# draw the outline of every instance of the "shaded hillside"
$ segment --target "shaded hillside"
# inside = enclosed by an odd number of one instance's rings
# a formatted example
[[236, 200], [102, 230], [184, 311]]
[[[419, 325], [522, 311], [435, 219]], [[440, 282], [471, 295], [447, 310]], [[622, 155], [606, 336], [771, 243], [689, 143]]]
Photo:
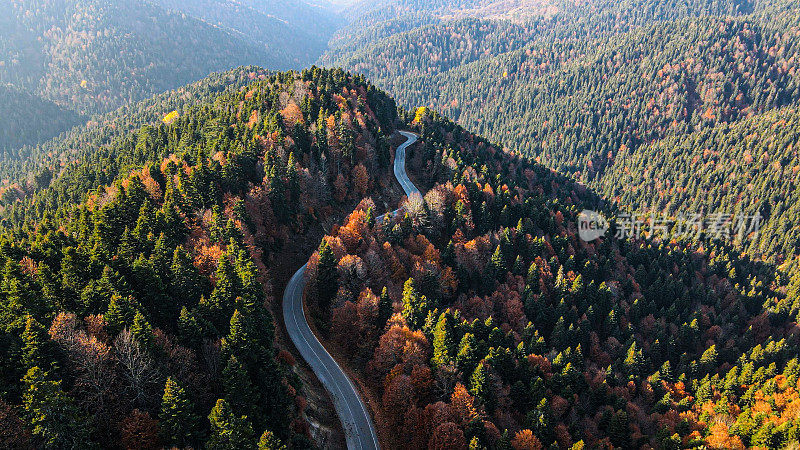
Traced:
[[[675, 141], [710, 128], [732, 124], [775, 109], [795, 104], [800, 98], [800, 73], [797, 56], [800, 40], [796, 1], [786, 0], [677, 2], [668, 0], [637, 0], [621, 2], [505, 2], [505, 8], [512, 18], [462, 19], [474, 6], [451, 1], [431, 10], [415, 10], [399, 0], [386, 9], [363, 12], [340, 35], [357, 33], [365, 39], [361, 46], [334, 46], [322, 59], [364, 74], [391, 93], [406, 107], [430, 105], [466, 127], [599, 189], [618, 181], [607, 169], [617, 162], [664, 138]], [[549, 6], [547, 10], [525, 17], [514, 5]], [[635, 172], [625, 179], [633, 185], [649, 183]], [[759, 208], [755, 200], [745, 206], [746, 211]], [[751, 255], [764, 255], [755, 247], [750, 248]], [[646, 152], [649, 158], [661, 158], [659, 153]], [[699, 197], [703, 191], [688, 192], [688, 196]], [[643, 204], [628, 197], [625, 204]], [[782, 239], [780, 230], [769, 239]], [[780, 249], [793, 252], [791, 244]]]
[[[390, 158], [387, 136], [394, 131], [397, 118], [395, 102], [372, 86], [341, 71], [311, 70], [258, 77], [245, 86], [217, 81], [221, 92], [212, 95], [214, 82], [186, 89], [199, 103], [161, 123], [121, 132], [112, 153], [86, 149], [85, 160], [70, 166], [36, 197], [18, 200], [29, 214], [2, 230], [0, 257], [3, 267], [0, 300], [0, 401], [2, 428], [11, 431], [12, 447], [118, 446], [122, 447], [199, 446], [229, 445], [235, 448], [254, 448], [260, 437], [269, 448], [278, 448], [281, 441], [296, 448], [310, 447], [300, 381], [292, 370], [293, 358], [273, 345], [274, 278], [299, 239], [340, 209], [349, 210], [368, 192], [389, 191], [382, 180], [388, 179]], [[178, 104], [179, 92], [153, 101], [152, 108]], [[147, 115], [140, 112], [131, 119], [135, 123]], [[102, 183], [92, 171], [105, 171]]]
[[34, 145], [49, 139], [65, 130], [86, 121], [81, 116], [69, 110], [62, 108], [55, 104], [10, 86], [0, 86], [0, 104], [6, 110], [6, 114], [0, 114], [0, 153], [4, 154], [12, 150], [27, 145]]
[[221, 0], [184, 1], [170, 0], [156, 0], [154, 3], [177, 12], [182, 12], [229, 31], [239, 38], [256, 46], [263, 46], [269, 54], [280, 62], [275, 68], [303, 68], [313, 63], [325, 50], [328, 40], [340, 24], [340, 18], [331, 9], [301, 0], [272, 0], [268, 1], [256, 0], [239, 1]]
[[582, 208], [599, 206], [589, 191], [541, 166], [508, 154], [435, 114], [420, 110], [413, 121], [423, 138], [413, 152], [411, 171], [428, 190], [423, 198], [410, 198], [399, 216], [376, 222], [370, 219], [368, 200], [326, 238], [310, 261], [308, 301], [326, 321], [328, 334], [381, 401], [382, 417], [397, 448], [642, 448], [709, 448], [781, 447], [799, 439], [800, 427], [793, 411], [800, 405], [797, 327], [798, 310], [796, 276], [788, 293], [785, 278], [773, 267], [741, 258], [736, 251], [707, 242], [700, 245], [681, 239], [668, 242], [607, 237], [585, 243], [577, 234], [577, 216]]
[[[156, 126], [180, 116], [200, 104], [211, 102], [225, 91], [237, 89], [256, 80], [267, 76], [270, 72], [251, 66], [211, 75], [197, 82], [94, 118], [82, 126], [74, 128], [61, 137], [50, 140], [35, 147], [26, 147], [3, 157], [0, 172], [3, 178], [2, 195], [4, 205], [12, 204], [17, 200], [49, 186], [51, 181], [72, 170], [94, 172], [93, 181], [89, 186], [78, 182], [71, 191], [71, 199], [62, 198], [59, 200], [73, 203], [83, 200], [91, 189], [105, 183], [112, 182], [120, 172], [119, 163], [124, 161], [128, 170], [143, 164], [149, 155], [140, 153], [133, 155], [125, 152], [121, 146], [125, 136], [140, 129], [144, 125]], [[110, 177], [105, 178], [96, 174], [111, 173]]]
[[268, 67], [279, 65], [264, 49], [257, 48], [222, 30], [138, 0], [72, 2], [26, 0], [15, 2], [4, 17], [0, 35], [5, 51], [0, 69], [0, 80], [16, 84], [60, 105], [89, 114], [106, 111], [201, 78], [212, 72], [250, 63], [258, 63]]

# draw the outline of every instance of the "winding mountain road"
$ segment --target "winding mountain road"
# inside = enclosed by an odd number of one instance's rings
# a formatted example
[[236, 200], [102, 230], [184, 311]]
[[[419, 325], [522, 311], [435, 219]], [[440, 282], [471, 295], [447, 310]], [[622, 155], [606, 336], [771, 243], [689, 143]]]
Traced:
[[[318, 378], [329, 392], [333, 400], [334, 406], [342, 423], [346, 439], [347, 448], [351, 450], [379, 449], [380, 445], [371, 416], [353, 383], [316, 337], [306, 320], [303, 307], [303, 292], [306, 282], [305, 273], [307, 263], [297, 271], [290, 280], [284, 293], [283, 302], [283, 311], [286, 330], [303, 358], [307, 361]], [[408, 177], [405, 169], [406, 149], [417, 141], [418, 137], [411, 132], [400, 132], [407, 140], [396, 149], [394, 165], [394, 174], [408, 197], [414, 194], [421, 195], [420, 191], [415, 187]]]

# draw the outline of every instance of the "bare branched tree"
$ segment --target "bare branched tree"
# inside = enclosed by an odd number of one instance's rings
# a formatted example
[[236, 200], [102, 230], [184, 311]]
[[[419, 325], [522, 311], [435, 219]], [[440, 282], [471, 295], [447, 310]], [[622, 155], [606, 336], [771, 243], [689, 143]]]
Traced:
[[403, 205], [404, 210], [409, 216], [415, 229], [421, 232], [428, 231], [430, 224], [430, 219], [424, 199], [419, 194], [412, 194], [405, 202]]
[[125, 328], [117, 337], [114, 342], [114, 349], [126, 382], [126, 393], [134, 406], [143, 408], [152, 407], [157, 400], [158, 389], [163, 383], [162, 377], [152, 359], [141, 347], [129, 330]]

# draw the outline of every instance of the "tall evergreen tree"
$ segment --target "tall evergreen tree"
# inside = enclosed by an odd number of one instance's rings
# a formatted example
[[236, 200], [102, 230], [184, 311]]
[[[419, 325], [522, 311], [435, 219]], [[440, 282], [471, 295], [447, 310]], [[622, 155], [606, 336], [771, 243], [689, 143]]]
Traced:
[[258, 450], [286, 450], [287, 448], [275, 435], [272, 431], [266, 430], [262, 435], [259, 440], [258, 446]]
[[385, 286], [382, 290], [379, 300], [378, 311], [378, 324], [379, 330], [383, 328], [387, 321], [391, 316], [393, 312], [393, 303], [388, 293], [388, 290]]
[[488, 406], [490, 398], [490, 389], [489, 370], [485, 363], [481, 363], [476, 368], [471, 375], [470, 380], [469, 392]]
[[490, 259], [489, 264], [487, 267], [487, 275], [490, 277], [500, 279], [504, 278], [507, 272], [507, 269], [504, 256], [500, 245], [498, 245], [495, 250]]
[[624, 360], [624, 364], [627, 371], [631, 376], [638, 376], [642, 374], [645, 362], [642, 350], [637, 348], [636, 343], [632, 343], [627, 352]]
[[198, 348], [202, 342], [203, 334], [203, 330], [193, 312], [190, 312], [184, 305], [180, 312], [178, 320], [178, 335], [181, 342], [185, 345], [191, 348]]
[[478, 345], [475, 335], [472, 333], [465, 333], [460, 342], [458, 351], [456, 355], [456, 364], [458, 369], [466, 376], [472, 374], [476, 367], [479, 360], [477, 345]]
[[140, 311], [136, 311], [130, 331], [137, 342], [140, 345], [149, 352], [154, 352], [156, 348], [155, 343], [155, 338], [151, 325]]
[[194, 406], [187, 393], [173, 378], [169, 377], [166, 382], [159, 416], [162, 436], [167, 444], [184, 447], [195, 444], [198, 435], [199, 419], [194, 410]]
[[124, 297], [115, 294], [111, 299], [104, 317], [107, 324], [106, 329], [111, 336], [115, 335], [127, 327], [133, 325], [134, 318], [138, 312], [136, 303], [132, 297], [128, 296]]
[[170, 285], [172, 297], [177, 300], [181, 304], [186, 305], [190, 305], [194, 304], [198, 301], [201, 294], [200, 275], [195, 266], [193, 265], [189, 255], [182, 246], [178, 246], [173, 253], [170, 268]]
[[241, 289], [241, 295], [244, 299], [245, 303], [251, 306], [261, 304], [264, 299], [264, 290], [262, 284], [259, 280], [258, 270], [255, 264], [246, 249], [240, 249], [235, 262], [235, 268]]
[[414, 329], [418, 329], [422, 327], [428, 312], [428, 307], [426, 298], [419, 295], [415, 287], [413, 278], [410, 278], [405, 282], [402, 297], [403, 309], [402, 314], [408, 324]]
[[230, 317], [235, 307], [237, 297], [239, 293], [238, 280], [237, 276], [232, 265], [225, 255], [219, 261], [215, 275], [216, 284], [205, 306], [208, 312], [208, 318], [218, 329], [222, 330], [226, 329], [226, 322]]
[[329, 309], [332, 301], [338, 291], [338, 274], [337, 267], [338, 263], [327, 240], [323, 239], [318, 249], [319, 259], [316, 282], [318, 295], [321, 308], [325, 311]]
[[52, 365], [54, 360], [54, 355], [51, 349], [51, 342], [46, 329], [35, 319], [31, 316], [27, 316], [25, 328], [22, 334], [23, 345], [21, 359], [23, 367], [26, 371], [34, 367], [38, 367], [47, 373]]
[[434, 368], [452, 363], [454, 358], [456, 349], [453, 335], [454, 331], [454, 327], [452, 315], [449, 310], [440, 315], [433, 332], [433, 356], [431, 362]]
[[230, 450], [251, 449], [255, 448], [252, 426], [246, 416], [236, 417], [233, 413], [228, 403], [223, 399], [218, 399], [208, 418], [211, 426], [210, 433], [206, 446], [210, 450]]
[[259, 398], [254, 390], [248, 373], [246, 369], [238, 360], [235, 356], [231, 356], [228, 360], [227, 364], [222, 373], [224, 391], [226, 400], [234, 412], [254, 417], [253, 402]]
[[61, 381], [55, 381], [48, 379], [44, 371], [37, 367], [31, 367], [23, 379], [26, 388], [23, 398], [23, 409], [33, 434], [48, 448], [78, 448], [90, 445], [88, 424], [80, 420], [79, 412], [72, 400], [61, 390]]

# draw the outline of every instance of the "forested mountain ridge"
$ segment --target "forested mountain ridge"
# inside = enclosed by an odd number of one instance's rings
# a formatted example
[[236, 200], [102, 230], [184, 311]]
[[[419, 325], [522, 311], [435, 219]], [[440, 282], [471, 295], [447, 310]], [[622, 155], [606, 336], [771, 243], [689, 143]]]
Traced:
[[797, 154], [797, 146], [800, 139], [800, 111], [794, 106], [771, 111], [731, 124], [723, 124], [687, 135], [667, 138], [634, 151], [627, 149], [617, 155], [616, 160], [602, 180], [602, 193], [629, 211], [663, 211], [675, 217], [685, 210], [753, 216], [757, 214], [763, 217], [760, 232], [747, 241], [745, 247], [751, 254], [765, 254], [783, 263], [782, 255], [800, 255], [800, 227], [796, 219], [800, 217], [798, 191], [800, 164]]
[[[339, 30], [330, 41], [329, 50], [320, 60], [327, 64], [344, 64], [351, 52], [360, 51], [372, 45], [381, 45], [380, 40], [431, 25], [447, 25], [451, 22], [468, 18], [481, 20], [487, 28], [506, 22], [517, 24], [541, 23], [553, 28], [559, 28], [565, 24], [569, 27], [562, 36], [587, 37], [590, 26], [596, 34], [598, 26], [605, 32], [611, 30], [618, 32], [649, 23], [706, 15], [729, 15], [750, 12], [756, 9], [754, 0], [717, 1], [713, 0], [695, 0], [687, 2], [677, 2], [670, 0], [630, 0], [622, 1], [594, 0], [587, 2], [574, 2], [566, 0], [458, 1], [431, 2], [408, 0], [388, 0], [379, 2], [365, 1], [357, 3], [342, 14], [351, 22]], [[542, 38], [531, 32], [529, 39]], [[497, 56], [496, 52], [485, 56]], [[765, 10], [762, 4], [759, 11]]]
[[133, 0], [116, 1], [98, 0], [84, 1], [21, 0], [12, 2], [9, 11], [3, 15], [0, 37], [4, 46], [3, 64], [0, 68], [0, 80], [38, 94], [63, 106], [85, 113], [103, 112], [199, 79], [212, 72], [255, 62], [269, 66], [277, 63], [266, 52], [236, 38], [228, 33], [192, 18], [169, 12], [150, 3]]
[[[96, 116], [83, 126], [76, 127], [61, 137], [52, 139], [35, 147], [24, 147], [1, 156], [0, 177], [4, 180], [0, 190], [0, 201], [3, 205], [3, 217], [21, 221], [24, 213], [8, 211], [7, 206], [22, 207], [17, 201], [50, 186], [54, 182], [59, 186], [47, 191], [43, 198], [32, 203], [45, 203], [35, 208], [55, 209], [57, 205], [74, 204], [84, 200], [90, 191], [102, 185], [113, 182], [123, 172], [139, 167], [153, 155], [145, 151], [126, 151], [125, 136], [145, 126], [157, 126], [181, 116], [197, 105], [210, 102], [224, 92], [238, 89], [271, 73], [259, 67], [249, 66], [208, 76], [200, 81], [131, 105], [125, 106], [107, 114]], [[30, 204], [24, 203], [26, 210]]]
[[[329, 337], [348, 346], [347, 358], [381, 401], [380, 417], [394, 436], [404, 435], [415, 448], [537, 448], [542, 445], [613, 445], [618, 447], [763, 446], [774, 448], [800, 437], [800, 423], [791, 415], [798, 404], [797, 279], [712, 242], [629, 240], [608, 237], [588, 244], [577, 237], [576, 217], [584, 207], [615, 214], [591, 190], [535, 162], [504, 151], [426, 108], [398, 114], [394, 100], [364, 80], [339, 70], [312, 70], [276, 74], [245, 68], [138, 105], [127, 125], [122, 110], [95, 136], [69, 138], [82, 143], [81, 159], [9, 208], [0, 243], [3, 270], [0, 282], [0, 369], [4, 428], [15, 430], [13, 446], [114, 442], [131, 447], [174, 445], [255, 447], [259, 436], [267, 449], [283, 442], [300, 449], [309, 445], [300, 380], [293, 374], [293, 358], [273, 344], [274, 284], [290, 250], [336, 213], [361, 205], [339, 226], [333, 226], [309, 264], [308, 301]], [[400, 216], [377, 222], [391, 189], [389, 136], [404, 123], [421, 133], [420, 144], [410, 150], [408, 168], [426, 197], [408, 199]], [[45, 165], [62, 159], [64, 153], [37, 150]], [[50, 148], [70, 152], [74, 144], [52, 142]]]
[[[319, 235], [318, 226], [339, 209], [350, 210], [367, 191], [383, 192], [390, 160], [388, 134], [394, 131], [398, 115], [394, 101], [364, 81], [341, 71], [313, 70], [258, 77], [244, 87], [213, 95], [169, 121], [124, 133], [106, 163], [129, 168], [86, 196], [33, 210], [25, 219], [3, 228], [0, 247], [3, 268], [0, 298], [0, 405], [4, 447], [98, 447], [159, 448], [163, 446], [205, 446], [219, 448], [256, 448], [280, 448], [280, 441], [299, 449], [310, 445], [301, 381], [292, 370], [294, 359], [273, 344], [273, 278], [283, 270], [287, 252], [306, 234]], [[43, 196], [58, 186], [43, 187]], [[76, 169], [75, 180], [86, 174]]]
[[[34, 104], [52, 102], [68, 112], [66, 116], [101, 114], [203, 78], [213, 72], [254, 64], [276, 70], [300, 68], [312, 63], [323, 50], [326, 41], [337, 25], [336, 18], [331, 11], [304, 3], [266, 2], [193, 1], [185, 2], [134, 0], [65, 0], [16, 0], [9, 2], [0, 20], [0, 84], [11, 84], [19, 95], [41, 97]], [[32, 145], [65, 131], [74, 123], [57, 116], [50, 108], [45, 108], [32, 119], [30, 114], [13, 102], [2, 102], [0, 106], [0, 114], [18, 127], [14, 138], [0, 137], [0, 150]], [[288, 36], [293, 36], [291, 44], [285, 43]], [[43, 122], [49, 122], [49, 126], [39, 126]]]
[[[800, 99], [800, 76], [797, 65], [800, 19], [796, 0], [674, 2], [667, 0], [639, 0], [623, 2], [594, 1], [556, 7], [553, 12], [518, 21], [469, 19], [447, 20], [440, 17], [408, 27], [391, 26], [399, 31], [382, 36], [361, 32], [378, 39], [357, 49], [332, 47], [323, 60], [363, 73], [390, 92], [405, 106], [431, 105], [476, 132], [600, 189], [615, 180], [604, 176], [607, 168], [622, 159], [615, 156], [636, 153], [640, 147], [664, 138], [686, 136], [710, 127], [735, 122], [795, 103]], [[648, 182], [635, 174], [627, 180], [634, 184]], [[369, 28], [377, 34], [388, 21]], [[701, 202], [706, 211], [719, 212]], [[403, 15], [390, 20], [403, 22]], [[700, 200], [701, 192], [691, 192]]]
[[[130, 101], [151, 88], [149, 77], [167, 72], [184, 45], [198, 49], [191, 57], [228, 64], [253, 53], [296, 62], [335, 26], [320, 17], [320, 28], [302, 31], [297, 25], [310, 4], [252, 1], [201, 0], [182, 13], [180, 1], [108, 0], [20, 0], [12, 5], [46, 16], [40, 29], [0, 16], [0, 79], [7, 64], [16, 67], [10, 98], [18, 104], [41, 86], [42, 68], [75, 69], [78, 59], [51, 63], [36, 38], [79, 57], [107, 52], [121, 59], [92, 73], [115, 89], [99, 92], [88, 79], [77, 94], [55, 81], [44, 83], [62, 96], [34, 104], [26, 119], [41, 122], [62, 102], [122, 106], [39, 146], [11, 147], [0, 163], [0, 448], [332, 448], [317, 426], [315, 412], [324, 402], [277, 333], [278, 294], [291, 271], [307, 262], [306, 306], [329, 350], [360, 382], [389, 448], [509, 450], [552, 448], [786, 448], [800, 441], [800, 271], [797, 221], [800, 123], [800, 2], [796, 0], [403, 0], [365, 1], [348, 11], [353, 22], [334, 37], [324, 59], [375, 77], [315, 67], [298, 72], [274, 72], [247, 65], [138, 102]], [[579, 232], [580, 213], [596, 209], [614, 223], [628, 211], [651, 209], [671, 215], [696, 212], [763, 215], [763, 227], [732, 242], [682, 236], [616, 236], [619, 226], [589, 243]], [[391, 173], [392, 149], [399, 130], [413, 130], [421, 139], [408, 149], [408, 173], [425, 195], [404, 199], [398, 214], [384, 216], [402, 195]], [[246, 37], [243, 29], [274, 26], [282, 34], [300, 33], [298, 48], [270, 47], [272, 27]], [[394, 91], [404, 105], [435, 105], [406, 110], [378, 86]], [[153, 57], [149, 45], [176, 47]], [[142, 38], [153, 22], [160, 31]]]
[[309, 282], [305, 300], [322, 319], [322, 327], [381, 402], [380, 414], [397, 448], [500, 449], [587, 448], [779, 448], [800, 438], [800, 423], [793, 411], [799, 406], [796, 319], [799, 311], [796, 275], [791, 283], [772, 266], [754, 262], [723, 245], [685, 240], [618, 239], [612, 235], [587, 243], [577, 235], [577, 215], [584, 208], [598, 208], [613, 215], [592, 192], [543, 166], [504, 152], [436, 114], [422, 108], [407, 119], [422, 136], [407, 165], [426, 196], [407, 200], [400, 216], [371, 221], [369, 200], [326, 237], [308, 264]]

